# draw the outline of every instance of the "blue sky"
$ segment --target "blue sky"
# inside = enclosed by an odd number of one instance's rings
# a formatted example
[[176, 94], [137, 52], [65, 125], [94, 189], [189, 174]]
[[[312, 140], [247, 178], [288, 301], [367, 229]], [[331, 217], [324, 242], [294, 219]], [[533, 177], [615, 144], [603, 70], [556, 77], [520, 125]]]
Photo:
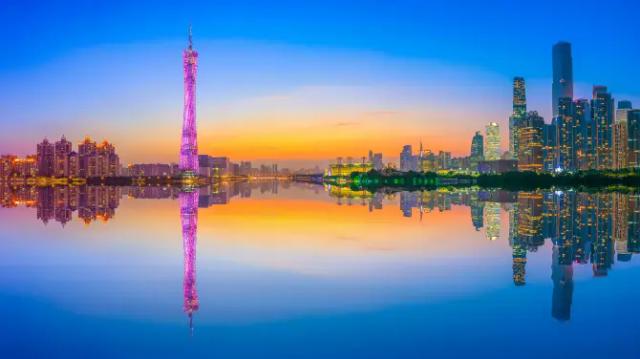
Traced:
[[[357, 123], [361, 132], [374, 136], [384, 119], [369, 125], [362, 113], [389, 112], [404, 114], [395, 119], [408, 130], [398, 132], [397, 141], [386, 140], [383, 151], [420, 138], [433, 141], [433, 150], [445, 149], [436, 137], [442, 122], [456, 121], [460, 131], [447, 133], [462, 144], [452, 145], [454, 153], [466, 150], [470, 136], [490, 121], [498, 121], [505, 130], [510, 108], [510, 80], [516, 74], [528, 79], [530, 109], [540, 110], [549, 122], [551, 46], [560, 39], [572, 42], [577, 96], [588, 97], [592, 83], [608, 85], [616, 98], [640, 99], [639, 31], [633, 20], [640, 4], [633, 1], [519, 1], [460, 1], [453, 3], [421, 1], [367, 2], [221, 1], [217, 2], [33, 1], [4, 1], [0, 7], [0, 36], [7, 55], [0, 57], [0, 126], [9, 130], [0, 132], [0, 152], [28, 152], [37, 138], [67, 135], [78, 141], [85, 134], [109, 138], [130, 154], [124, 155], [131, 161], [170, 160], [174, 154], [137, 150], [137, 143], [150, 125], [157, 131], [142, 144], [160, 141], [172, 147], [181, 110], [180, 50], [184, 47], [187, 24], [193, 23], [196, 46], [201, 53], [198, 98], [200, 132], [207, 150], [267, 160], [284, 157], [294, 144], [269, 152], [289, 139], [287, 131], [270, 133], [276, 143], [244, 152], [234, 151], [232, 137], [245, 144], [256, 142], [250, 134], [242, 138], [243, 123], [254, 128], [269, 128], [276, 118], [287, 118], [280, 126], [286, 127], [297, 118], [299, 123]], [[354, 148], [336, 145], [355, 156], [367, 150], [364, 139], [345, 136], [344, 141], [361, 144]], [[6, 133], [21, 129], [21, 141]], [[222, 132], [226, 139], [216, 142], [215, 132]], [[298, 157], [299, 162], [314, 157], [310, 153]], [[275, 100], [264, 106], [264, 99]]]

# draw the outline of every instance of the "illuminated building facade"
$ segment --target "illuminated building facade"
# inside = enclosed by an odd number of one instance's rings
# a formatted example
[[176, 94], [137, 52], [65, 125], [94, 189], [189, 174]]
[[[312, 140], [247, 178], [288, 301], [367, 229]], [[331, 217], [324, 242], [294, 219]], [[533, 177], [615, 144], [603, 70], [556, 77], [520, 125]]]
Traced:
[[509, 151], [513, 154], [517, 154], [519, 149], [518, 142], [518, 129], [524, 119], [525, 119], [527, 111], [526, 96], [526, 88], [525, 79], [522, 77], [515, 77], [513, 80], [513, 111], [509, 121]]
[[500, 160], [500, 132], [499, 125], [494, 122], [490, 122], [486, 127], [486, 144], [484, 148], [484, 159], [488, 161]]
[[594, 86], [593, 90], [592, 109], [593, 122], [595, 125], [595, 131], [596, 159], [595, 168], [599, 170], [611, 169], [613, 166], [613, 131], [614, 103], [610, 93], [608, 93], [606, 86]]
[[627, 118], [628, 154], [628, 166], [632, 168], [640, 168], [640, 110], [631, 110], [627, 112]]
[[543, 168], [543, 133], [544, 119], [535, 111], [529, 112], [522, 126], [519, 131], [519, 139], [518, 168], [521, 171], [531, 171], [540, 172]]
[[38, 176], [45, 176], [49, 177], [54, 175], [54, 165], [55, 151], [54, 144], [51, 143], [45, 138], [42, 142], [37, 145], [37, 158]]

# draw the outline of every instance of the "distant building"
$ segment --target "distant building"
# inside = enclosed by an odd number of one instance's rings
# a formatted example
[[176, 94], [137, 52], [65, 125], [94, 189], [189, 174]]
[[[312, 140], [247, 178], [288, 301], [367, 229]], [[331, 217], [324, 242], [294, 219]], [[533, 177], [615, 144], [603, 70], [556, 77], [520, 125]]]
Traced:
[[128, 170], [129, 176], [134, 177], [164, 177], [176, 175], [178, 173], [176, 167], [170, 164], [154, 163], [150, 163], [146, 164], [133, 164], [128, 166]]
[[499, 159], [501, 160], [483, 161], [478, 162], [478, 172], [484, 174], [494, 174], [510, 172], [518, 170], [518, 160], [509, 160]]
[[627, 113], [627, 122], [628, 150], [628, 166], [632, 168], [640, 168], [640, 110], [632, 110]]
[[371, 151], [369, 151], [369, 161], [372, 165], [373, 169], [377, 171], [381, 171], [384, 167], [383, 158], [383, 154], [381, 153], [374, 153]]
[[409, 171], [416, 171], [418, 166], [417, 164], [418, 160], [417, 156], [414, 156], [412, 152], [412, 145], [405, 145], [400, 155], [400, 171], [406, 172]]
[[470, 164], [471, 170], [477, 170], [477, 166], [478, 162], [484, 160], [484, 139], [480, 131], [477, 131], [472, 139], [470, 157]]
[[72, 152], [72, 143], [63, 136], [60, 140], [55, 143], [54, 148], [54, 170], [53, 175], [56, 177], [68, 177], [71, 175], [69, 169], [69, 157]]
[[490, 122], [486, 127], [486, 144], [484, 148], [484, 159], [489, 161], [498, 160], [500, 159], [501, 152], [500, 149], [500, 132], [499, 125], [494, 122]]
[[55, 150], [54, 145], [45, 138], [42, 142], [37, 145], [37, 158], [38, 176], [54, 176]]

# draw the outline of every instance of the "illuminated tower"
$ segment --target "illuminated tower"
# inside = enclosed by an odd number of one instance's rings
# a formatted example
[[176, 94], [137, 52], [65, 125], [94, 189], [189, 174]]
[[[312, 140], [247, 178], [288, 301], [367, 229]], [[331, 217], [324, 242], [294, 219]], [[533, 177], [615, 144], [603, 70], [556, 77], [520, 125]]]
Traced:
[[197, 191], [191, 192], [181, 192], [179, 195], [183, 243], [184, 265], [183, 294], [184, 292], [184, 305], [183, 309], [188, 316], [190, 329], [193, 330], [192, 319], [193, 313], [199, 309], [199, 303], [196, 286], [196, 253], [197, 231], [197, 216], [199, 196]]
[[515, 77], [513, 81], [513, 112], [510, 117], [509, 128], [509, 150], [514, 157], [517, 155], [519, 149], [518, 144], [518, 131], [519, 127], [526, 116], [527, 111], [525, 79], [521, 77]]
[[184, 99], [183, 122], [181, 145], [180, 152], [179, 167], [183, 174], [189, 176], [197, 175], [199, 168], [198, 159], [197, 140], [195, 96], [196, 94], [195, 90], [198, 53], [192, 49], [192, 34], [190, 26], [189, 31], [189, 46], [183, 53], [184, 79]]

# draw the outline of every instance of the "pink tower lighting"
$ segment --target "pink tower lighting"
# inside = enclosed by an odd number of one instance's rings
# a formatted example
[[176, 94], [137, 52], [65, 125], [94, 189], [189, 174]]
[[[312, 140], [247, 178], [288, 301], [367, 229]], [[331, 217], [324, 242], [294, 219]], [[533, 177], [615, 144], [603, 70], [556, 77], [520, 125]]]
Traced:
[[189, 319], [189, 326], [191, 331], [193, 331], [193, 313], [199, 309], [199, 302], [196, 285], [196, 255], [197, 233], [197, 223], [199, 194], [197, 190], [190, 192], [180, 192], [179, 195], [183, 244], [184, 266], [183, 288], [184, 304], [183, 308]]
[[179, 164], [179, 168], [184, 174], [191, 175], [197, 175], [199, 169], [197, 140], [196, 117], [196, 80], [198, 52], [193, 50], [192, 41], [192, 31], [190, 25], [189, 30], [189, 43], [188, 48], [184, 50], [183, 55], [184, 81], [184, 100], [183, 123]]

